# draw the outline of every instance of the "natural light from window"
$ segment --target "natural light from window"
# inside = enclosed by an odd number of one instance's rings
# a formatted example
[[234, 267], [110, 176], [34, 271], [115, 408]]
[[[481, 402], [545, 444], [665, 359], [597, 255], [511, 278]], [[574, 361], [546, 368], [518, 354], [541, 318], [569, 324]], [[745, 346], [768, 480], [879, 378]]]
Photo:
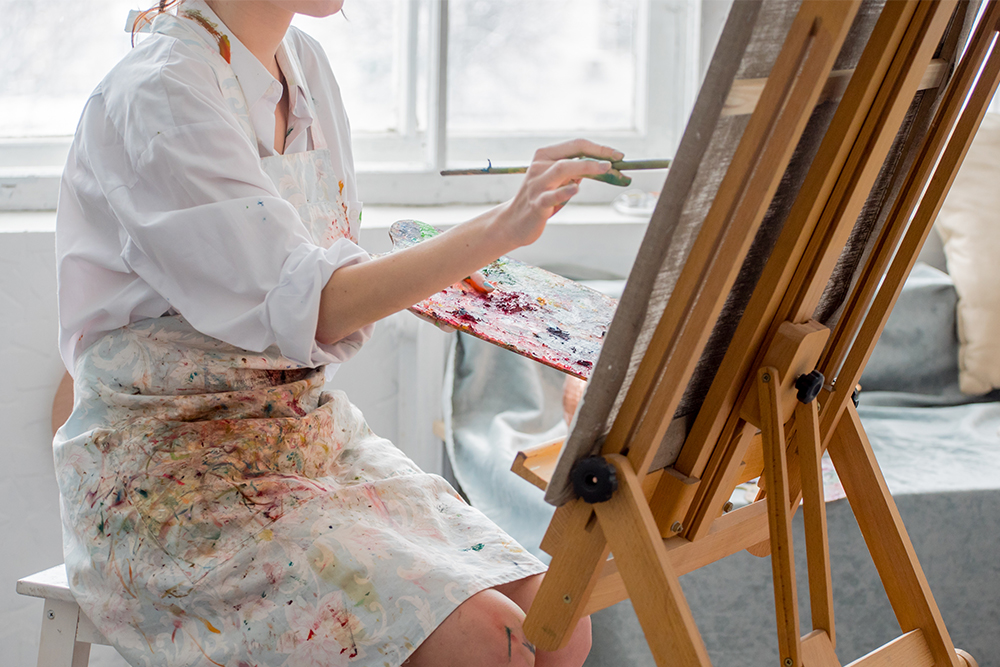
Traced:
[[[296, 18], [295, 24], [322, 42], [337, 76], [352, 124], [354, 153], [359, 173], [392, 175], [366, 182], [366, 201], [433, 203], [436, 170], [446, 165], [523, 164], [537, 147], [581, 135], [620, 148], [633, 157], [670, 157], [677, 144], [697, 86], [699, 0], [347, 0], [344, 14], [323, 19]], [[11, 178], [43, 176], [47, 182], [34, 182], [23, 195], [14, 194], [12, 206], [32, 207], [41, 192], [42, 208], [53, 205], [55, 181], [85, 101], [101, 79], [132, 47], [125, 26], [130, 9], [147, 9], [152, 0], [0, 0], [0, 177]], [[490, 201], [506, 195], [476, 180], [446, 196], [449, 201]]]

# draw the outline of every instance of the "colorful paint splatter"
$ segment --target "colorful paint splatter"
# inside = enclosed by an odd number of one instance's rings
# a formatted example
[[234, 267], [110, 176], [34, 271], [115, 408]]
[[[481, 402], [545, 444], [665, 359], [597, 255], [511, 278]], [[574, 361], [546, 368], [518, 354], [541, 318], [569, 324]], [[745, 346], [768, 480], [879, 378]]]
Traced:
[[219, 50], [219, 54], [225, 59], [226, 63], [231, 63], [231, 44], [227, 35], [218, 31], [218, 24], [207, 19], [199, 10], [187, 9], [180, 13], [186, 17], [197, 22], [216, 40]]
[[[539, 268], [506, 257], [502, 257], [482, 270], [487, 279], [497, 287], [492, 293], [484, 294], [463, 282], [453, 285], [412, 307], [411, 311], [421, 316], [458, 329], [579, 378], [587, 380], [595, 364], [617, 304], [615, 300], [578, 283]], [[435, 228], [419, 221], [405, 220], [394, 223], [390, 230], [394, 250], [408, 247], [441, 233]]]
[[396, 667], [464, 600], [477, 591], [544, 571], [544, 566], [475, 509], [465, 504], [441, 477], [424, 474], [391, 443], [373, 434], [342, 392], [323, 393], [323, 369], [300, 368], [276, 352], [251, 353], [198, 333], [178, 315], [141, 321], [110, 333], [88, 349], [78, 361], [75, 410], [54, 441], [66, 540], [66, 563], [72, 589], [81, 608], [133, 666], [162, 667], [177, 665]]

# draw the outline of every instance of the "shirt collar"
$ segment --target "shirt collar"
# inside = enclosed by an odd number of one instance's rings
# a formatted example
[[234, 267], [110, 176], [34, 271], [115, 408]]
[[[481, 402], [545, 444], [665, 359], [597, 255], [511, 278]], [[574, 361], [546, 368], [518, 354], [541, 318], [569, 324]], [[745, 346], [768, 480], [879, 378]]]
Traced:
[[[204, 0], [184, 0], [180, 11], [196, 12], [205, 18], [218, 34], [224, 36], [229, 46], [229, 62], [251, 108], [266, 95], [275, 98], [271, 102], [275, 105], [281, 96], [280, 82], [273, 77], [267, 69], [232, 33], [220, 18], [215, 14]], [[305, 108], [304, 97], [307, 93], [304, 84], [304, 80], [294, 59], [288, 56], [287, 35], [280, 45], [277, 54], [277, 60], [288, 85], [295, 110], [300, 117], [311, 116]], [[199, 29], [205, 32], [210, 41], [217, 42], [219, 37], [210, 33], [200, 22], [195, 22]]]
[[[196, 28], [204, 33], [210, 43], [219, 43], [221, 34], [227, 46], [230, 65], [240, 85], [250, 111], [263, 101], [267, 102], [267, 109], [270, 114], [279, 101], [282, 91], [280, 83], [240, 40], [236, 38], [220, 18], [215, 14], [204, 0], [183, 0], [179, 11], [196, 12], [210, 25], [203, 25], [201, 21], [194, 21]], [[287, 34], [276, 52], [276, 59], [288, 86], [290, 95], [289, 120], [295, 119], [303, 129], [311, 125], [314, 119], [308, 99], [303, 76], [289, 43], [290, 38]], [[213, 35], [209, 30], [208, 26], [217, 33]]]
[[187, 17], [194, 24], [196, 30], [200, 31], [209, 45], [217, 45], [220, 54], [227, 62], [231, 62], [230, 50], [232, 42], [237, 41], [227, 27], [203, 0], [183, 0], [178, 9], [178, 15]]
[[[179, 13], [196, 13], [208, 21], [212, 28], [225, 37], [229, 45], [230, 55], [229, 62], [244, 94], [249, 108], [253, 107], [260, 99], [270, 92], [277, 95], [274, 100], [275, 104], [281, 95], [280, 85], [257, 58], [232, 33], [220, 18], [215, 14], [204, 0], [184, 0]], [[208, 33], [207, 27], [198, 21], [194, 21], [198, 29]], [[216, 41], [218, 37], [208, 34], [209, 40]]]
[[262, 98], [267, 98], [272, 105], [277, 104], [282, 92], [281, 85], [255, 56], [240, 42], [234, 38], [233, 41], [231, 66], [236, 77], [239, 82], [250, 108], [254, 107]]

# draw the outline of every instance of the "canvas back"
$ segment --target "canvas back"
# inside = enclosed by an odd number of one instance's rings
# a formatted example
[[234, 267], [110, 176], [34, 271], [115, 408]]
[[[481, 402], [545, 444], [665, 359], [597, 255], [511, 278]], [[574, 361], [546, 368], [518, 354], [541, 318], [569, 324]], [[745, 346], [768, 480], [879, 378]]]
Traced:
[[[755, 81], [768, 78], [800, 6], [797, 0], [735, 0], [725, 26], [600, 355], [547, 491], [545, 500], [559, 506], [574, 497], [568, 474], [575, 461], [599, 452], [618, 415], [716, 195], [746, 130], [752, 108], [740, 103], [739, 91], [752, 90]], [[719, 368], [829, 126], [850, 76], [836, 73], [855, 69], [881, 12], [885, 0], [864, 1], [834, 64], [834, 71], [807, 124], [755, 236], [655, 456], [651, 471], [671, 465], [676, 459], [713, 382], [740, 382], [741, 378], [715, 378]], [[916, 94], [813, 315], [832, 329], [900, 188], [901, 178], [914, 159], [942, 95], [946, 78], [966, 39], [975, 14], [975, 4], [962, 3], [935, 54], [940, 77]]]

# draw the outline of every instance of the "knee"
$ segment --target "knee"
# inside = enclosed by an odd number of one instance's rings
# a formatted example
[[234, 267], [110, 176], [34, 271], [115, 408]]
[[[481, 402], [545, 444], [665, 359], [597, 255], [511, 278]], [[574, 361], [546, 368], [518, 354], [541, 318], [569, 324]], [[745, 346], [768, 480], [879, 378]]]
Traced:
[[407, 667], [480, 665], [484, 667], [532, 667], [535, 663], [533, 646], [525, 639], [522, 627], [524, 614], [516, 604], [504, 595], [495, 590], [489, 589], [473, 595], [452, 612], [422, 644], [406, 663]]
[[588, 616], [580, 620], [574, 631], [569, 643], [564, 650], [566, 657], [566, 664], [575, 666], [583, 664], [588, 656], [592, 647], [592, 637], [591, 618]]
[[495, 590], [489, 589], [476, 594], [460, 606], [458, 611], [462, 611], [470, 627], [465, 635], [468, 641], [477, 642], [482, 661], [473, 664], [490, 665], [508, 665], [530, 667], [534, 665], [535, 649], [524, 636], [523, 627], [524, 613], [514, 602], [504, 595]]

